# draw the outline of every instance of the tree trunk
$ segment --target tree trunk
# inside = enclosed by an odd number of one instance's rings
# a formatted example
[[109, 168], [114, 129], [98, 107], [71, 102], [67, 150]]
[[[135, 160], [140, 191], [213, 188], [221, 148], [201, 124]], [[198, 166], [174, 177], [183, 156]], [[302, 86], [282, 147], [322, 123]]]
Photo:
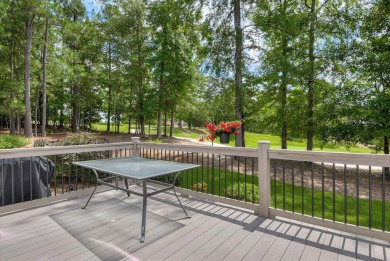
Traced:
[[25, 105], [24, 128], [24, 136], [31, 138], [33, 134], [32, 131], [31, 105], [30, 94], [31, 90], [30, 89], [30, 79], [31, 65], [30, 67], [31, 52], [32, 36], [34, 15], [30, 13], [27, 17], [26, 24], [26, 35], [25, 58], [25, 63], [24, 86], [24, 95]]
[[129, 114], [128, 121], [128, 134], [132, 133], [131, 132], [131, 117]]
[[79, 132], [80, 131], [79, 126], [79, 116], [80, 108], [78, 98], [79, 100], [79, 87], [77, 83], [74, 83], [73, 88], [73, 96], [74, 100], [72, 103], [72, 132], [75, 133]]
[[137, 49], [138, 67], [140, 70], [138, 82], [139, 82], [138, 98], [139, 110], [139, 118], [140, 130], [140, 134], [143, 135], [145, 134], [145, 117], [143, 113], [144, 107], [144, 100], [143, 79], [143, 69], [142, 48], [142, 44], [139, 36], [141, 29], [141, 24], [138, 20], [137, 27], [136, 35], [137, 39]]
[[64, 127], [64, 115], [63, 110], [62, 108], [60, 112], [59, 127], [62, 128]]
[[20, 114], [21, 116], [21, 111], [18, 110], [16, 114], [17, 114], [16, 119], [17, 132], [20, 136], [22, 134], [21, 125], [21, 119]]
[[161, 110], [162, 102], [162, 91], [164, 83], [163, 73], [164, 69], [164, 62], [161, 62], [160, 66], [160, 70], [159, 89], [159, 108], [158, 112], [157, 129], [157, 137], [158, 139], [162, 139], [162, 114]]
[[308, 77], [307, 108], [307, 150], [313, 150], [314, 122], [314, 118], [313, 120], [314, 114], [313, 110], [314, 104], [314, 92], [315, 70], [314, 66], [315, 64], [314, 46], [315, 40], [315, 23], [316, 15], [315, 10], [316, 4], [316, 0], [312, 0], [310, 10], [310, 17], [309, 40], [309, 64]]
[[162, 125], [162, 113], [160, 109], [159, 109], [158, 113], [157, 126], [157, 137], [158, 139], [162, 139], [162, 133], [161, 129]]
[[283, 72], [282, 78], [281, 89], [281, 110], [282, 108], [281, 121], [282, 125], [281, 138], [282, 143], [281, 146], [282, 149], [287, 149], [287, 81], [286, 72]]
[[37, 84], [36, 91], [36, 102], [35, 107], [34, 128], [35, 137], [39, 136], [38, 135], [37, 133], [38, 129], [38, 116], [39, 100], [39, 84]]
[[120, 115], [117, 115], [117, 131], [119, 134], [120, 130]]
[[179, 129], [182, 129], [182, 117], [180, 112], [179, 116], [179, 120], [178, 125]]
[[[280, 88], [281, 102], [281, 148], [283, 149], [287, 149], [287, 134], [288, 136], [287, 129], [287, 88], [288, 80], [287, 75], [288, 71], [286, 67], [287, 61], [287, 50], [288, 46], [287, 33], [284, 29], [282, 35], [282, 50], [283, 60], [281, 64], [282, 64], [282, 76]], [[285, 16], [285, 14], [287, 10], [287, 0], [283, 1], [283, 12]]]
[[111, 131], [110, 130], [111, 119], [112, 95], [111, 75], [111, 41], [109, 41], [108, 45], [109, 59], [109, 63], [108, 80], [108, 104], [107, 121], [107, 132]]
[[167, 109], [165, 106], [164, 117], [164, 136], [167, 137]]
[[[242, 62], [243, 40], [243, 34], [241, 26], [241, 0], [234, 0], [234, 15], [235, 37], [235, 56], [234, 60], [235, 70], [235, 112], [237, 120], [242, 122], [243, 116], [243, 102], [242, 79]], [[235, 145], [237, 147], [245, 147], [244, 138], [244, 127], [242, 124], [240, 132], [237, 136], [236, 134]]]
[[[13, 87], [10, 92], [10, 101], [11, 105], [9, 108], [9, 114], [10, 132], [11, 136], [16, 134], [15, 125], [15, 111], [12, 105], [12, 104], [14, 97], [14, 92]], [[11, 55], [10, 56], [10, 79], [12, 83], [13, 84], [15, 72], [15, 50], [14, 46], [13, 35], [11, 35], [10, 46]], [[11, 17], [13, 20], [14, 16], [14, 10], [15, 2], [11, 0]]]
[[46, 18], [45, 27], [45, 37], [43, 51], [43, 74], [42, 93], [42, 125], [41, 129], [42, 133], [42, 137], [46, 137], [46, 126], [47, 122], [46, 95], [46, 74], [47, 66], [46, 62], [47, 50], [48, 37], [49, 23], [49, 18]]
[[169, 137], [173, 137], [174, 125], [174, 112], [172, 109], [171, 114], [171, 122], [170, 133]]
[[[73, 83], [72, 91], [73, 89], [72, 113], [72, 133], [76, 133], [80, 131], [79, 126], [80, 121], [79, 117], [80, 113], [80, 102], [79, 98], [80, 95], [79, 90], [79, 86], [76, 80], [74, 78]], [[76, 59], [78, 58], [73, 57], [73, 65], [74, 75], [77, 75], [76, 67], [77, 63]], [[76, 23], [78, 19], [77, 13], [76, 15], [74, 12], [73, 17], [73, 22]], [[75, 54], [76, 48], [75, 44], [72, 44], [71, 48], [73, 51], [73, 55]]]

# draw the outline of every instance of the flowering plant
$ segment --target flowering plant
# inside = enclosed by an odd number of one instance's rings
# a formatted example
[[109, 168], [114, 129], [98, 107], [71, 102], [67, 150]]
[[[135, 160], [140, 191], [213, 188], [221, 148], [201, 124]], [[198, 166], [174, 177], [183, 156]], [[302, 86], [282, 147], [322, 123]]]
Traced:
[[241, 125], [241, 123], [236, 121], [231, 121], [227, 122], [221, 122], [218, 124], [210, 123], [206, 123], [205, 126], [210, 134], [205, 138], [208, 140], [214, 141], [216, 137], [218, 137], [222, 135], [222, 133], [233, 134], [238, 134], [240, 133], [238, 129]]

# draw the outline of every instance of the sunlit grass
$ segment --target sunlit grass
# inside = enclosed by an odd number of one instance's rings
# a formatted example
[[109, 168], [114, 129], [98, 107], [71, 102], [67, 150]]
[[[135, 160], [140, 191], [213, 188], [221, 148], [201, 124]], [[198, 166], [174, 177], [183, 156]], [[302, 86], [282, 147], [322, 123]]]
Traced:
[[[302, 192], [302, 187], [290, 184], [271, 180], [271, 207], [275, 207], [278, 209], [293, 210], [293, 198], [294, 200], [294, 212], [297, 213], [322, 218], [322, 215], [326, 219], [333, 220], [333, 192], [324, 192], [324, 206], [322, 206], [322, 191], [317, 189], [303, 188], [303, 195]], [[257, 185], [251, 184], [258, 184], [258, 176], [239, 174], [239, 173], [217, 168], [204, 167], [183, 172], [181, 179], [180, 186], [184, 188], [193, 189], [194, 184], [202, 184], [202, 182], [207, 184], [208, 193], [216, 195], [225, 196], [229, 188], [236, 183], [251, 183], [246, 188], [247, 194], [251, 194], [249, 191], [258, 189]], [[335, 194], [334, 215], [335, 221], [344, 222], [351, 224], [356, 224], [357, 201], [355, 196], [345, 196], [342, 194]], [[372, 216], [371, 227], [377, 229], [382, 229], [382, 200], [372, 200]], [[359, 198], [359, 226], [369, 227], [369, 200], [364, 198]], [[385, 216], [389, 215], [390, 211], [390, 201], [385, 201]], [[390, 224], [389, 219], [386, 219], [385, 230], [390, 232]], [[253, 203], [258, 205], [258, 194], [253, 199]], [[346, 209], [346, 220], [344, 214], [344, 205]], [[322, 207], [325, 209], [322, 214]], [[251, 197], [248, 202], [252, 202]], [[302, 203], [302, 194], [303, 196], [303, 206]], [[202, 187], [197, 190], [201, 191]], [[245, 194], [245, 191], [240, 192]], [[276, 201], [275, 198], [275, 191], [276, 193]]]
[[[260, 140], [270, 141], [271, 148], [277, 149], [281, 148], [281, 140], [279, 136], [264, 134], [253, 133], [249, 132], [245, 132], [245, 146], [251, 148], [256, 148]], [[319, 142], [315, 141], [314, 144], [314, 151], [339, 152], [364, 153], [375, 153], [375, 151], [371, 149], [364, 147], [357, 147], [357, 146], [349, 148], [342, 146], [331, 144], [325, 144], [321, 150]], [[181, 128], [175, 127], [173, 134], [174, 137], [178, 137], [194, 139], [199, 140], [201, 131], [202, 132], [206, 133], [206, 129], [195, 129]], [[306, 150], [306, 144], [305, 140], [292, 140], [287, 142], [287, 148], [291, 150]], [[92, 123], [92, 129], [99, 131], [106, 131], [106, 123]], [[128, 124], [120, 124], [120, 132], [128, 133]], [[150, 134], [154, 136], [157, 132], [156, 126], [152, 125], [150, 129]], [[235, 135], [231, 135], [230, 140], [229, 146], [234, 146], [235, 142]], [[148, 125], [145, 125], [145, 130], [148, 135], [149, 129]], [[167, 136], [169, 133], [170, 127], [167, 127]], [[132, 124], [132, 131], [137, 127]], [[111, 131], [115, 130], [115, 128], [112, 124]], [[214, 142], [219, 143], [218, 137]], [[163, 133], [165, 128], [162, 128]]]

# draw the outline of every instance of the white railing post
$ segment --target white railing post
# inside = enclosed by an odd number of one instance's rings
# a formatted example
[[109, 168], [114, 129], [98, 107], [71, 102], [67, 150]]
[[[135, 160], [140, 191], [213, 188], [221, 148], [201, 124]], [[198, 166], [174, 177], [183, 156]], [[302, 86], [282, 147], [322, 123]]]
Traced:
[[271, 196], [270, 170], [270, 160], [268, 157], [268, 150], [270, 147], [270, 141], [258, 141], [258, 169], [259, 191], [259, 216], [269, 218], [269, 211]]
[[131, 137], [131, 141], [134, 143], [133, 148], [132, 156], [134, 157], [138, 157], [140, 156], [139, 153], [137, 142], [138, 144], [140, 141], [140, 137]]

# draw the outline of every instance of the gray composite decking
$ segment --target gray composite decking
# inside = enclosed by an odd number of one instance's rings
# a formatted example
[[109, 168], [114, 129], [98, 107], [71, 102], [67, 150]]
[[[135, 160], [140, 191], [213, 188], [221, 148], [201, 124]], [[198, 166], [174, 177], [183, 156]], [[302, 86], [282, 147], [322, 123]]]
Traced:
[[284, 219], [265, 219], [257, 216], [249, 211], [225, 205], [194, 199], [182, 198], [182, 202], [192, 218], [187, 219], [171, 191], [148, 198], [146, 237], [145, 243], [139, 243], [142, 198], [135, 196], [128, 197], [125, 193], [118, 191], [109, 191], [95, 195], [86, 210], [79, 209], [86, 203], [87, 197], [53, 204], [0, 217], [0, 260], [158, 260], [310, 260], [390, 260], [390, 242], [358, 236], [307, 224]]

